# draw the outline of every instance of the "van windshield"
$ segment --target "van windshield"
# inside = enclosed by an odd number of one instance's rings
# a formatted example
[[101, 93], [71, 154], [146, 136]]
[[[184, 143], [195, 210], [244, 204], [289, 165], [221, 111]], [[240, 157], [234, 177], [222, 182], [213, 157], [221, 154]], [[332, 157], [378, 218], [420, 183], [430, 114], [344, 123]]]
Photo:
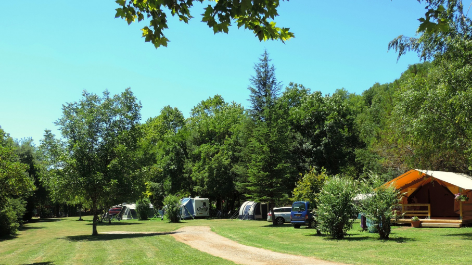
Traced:
[[292, 207], [292, 211], [305, 211], [305, 204], [302, 202], [298, 202], [297, 204], [297, 202], [293, 204]]

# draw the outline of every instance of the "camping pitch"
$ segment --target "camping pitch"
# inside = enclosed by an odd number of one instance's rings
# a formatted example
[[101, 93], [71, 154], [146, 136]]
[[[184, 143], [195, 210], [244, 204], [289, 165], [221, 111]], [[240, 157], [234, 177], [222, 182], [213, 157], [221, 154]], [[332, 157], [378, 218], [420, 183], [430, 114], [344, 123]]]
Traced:
[[246, 201], [241, 205], [238, 218], [242, 220], [254, 220], [267, 219], [268, 205], [264, 203], [260, 203], [252, 201]]
[[207, 198], [198, 198], [200, 197], [193, 198], [187, 197], [189, 198], [185, 198], [181, 199], [180, 203], [181, 219], [186, 219], [202, 217], [209, 217], [209, 199]]

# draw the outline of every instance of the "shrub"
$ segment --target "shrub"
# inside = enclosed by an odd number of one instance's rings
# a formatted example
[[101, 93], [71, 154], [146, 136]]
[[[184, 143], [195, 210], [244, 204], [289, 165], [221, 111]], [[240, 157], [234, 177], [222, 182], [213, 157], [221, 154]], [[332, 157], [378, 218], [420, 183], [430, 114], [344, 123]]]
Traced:
[[26, 202], [21, 199], [13, 199], [9, 198], [4, 205], [0, 205], [0, 236], [11, 235], [15, 234], [22, 223], [22, 217], [25, 211], [25, 206]]
[[163, 204], [164, 202], [165, 211], [165, 215], [167, 219], [171, 222], [180, 222], [180, 206], [179, 199], [177, 196], [173, 195], [169, 195], [164, 198]]
[[136, 206], [136, 210], [138, 217], [139, 220], [148, 220], [148, 216], [150, 209], [150, 202], [149, 198], [144, 198], [142, 199], [137, 201]]
[[388, 239], [391, 231], [391, 219], [396, 217], [394, 211], [394, 207], [398, 205], [401, 198], [401, 192], [396, 190], [393, 185], [387, 186], [383, 186], [383, 182], [377, 175], [373, 175], [370, 182], [364, 185], [362, 193], [368, 195], [360, 202], [360, 210], [364, 216], [372, 221], [381, 239]]
[[358, 194], [358, 183], [352, 180], [336, 176], [326, 181], [318, 197], [318, 210], [317, 214], [318, 226], [321, 231], [330, 235], [334, 238], [340, 239], [344, 237], [348, 230], [352, 228], [353, 219], [352, 221], [351, 218], [356, 212], [355, 206], [352, 199]]
[[327, 170], [323, 169], [318, 173], [315, 168], [311, 168], [309, 172], [305, 173], [301, 179], [296, 183], [296, 186], [292, 193], [294, 201], [310, 201], [313, 205], [314, 208], [316, 208], [316, 197], [320, 192], [322, 188], [324, 183], [327, 179], [326, 171]]
[[[326, 170], [324, 168], [318, 173], [315, 168], [312, 167], [309, 172], [305, 173], [301, 179], [296, 183], [296, 186], [292, 193], [293, 195], [293, 201], [309, 201], [313, 207], [315, 214], [317, 211], [317, 197], [321, 190], [325, 182], [329, 178], [326, 174]], [[316, 216], [315, 215], [314, 225], [317, 229], [317, 233], [319, 236], [322, 232], [318, 229], [318, 225]]]

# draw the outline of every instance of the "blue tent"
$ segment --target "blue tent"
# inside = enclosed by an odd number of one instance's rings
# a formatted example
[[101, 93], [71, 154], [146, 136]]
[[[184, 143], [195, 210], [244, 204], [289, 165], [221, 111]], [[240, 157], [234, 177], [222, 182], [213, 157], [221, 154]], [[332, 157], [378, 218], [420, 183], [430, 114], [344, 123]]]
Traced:
[[202, 218], [209, 217], [209, 208], [210, 204], [208, 198], [203, 198], [197, 197], [193, 198], [189, 197], [188, 198], [184, 198], [180, 200], [180, 211], [181, 219]]
[[193, 198], [184, 198], [180, 200], [181, 215], [181, 219], [187, 219], [194, 218], [195, 214]]

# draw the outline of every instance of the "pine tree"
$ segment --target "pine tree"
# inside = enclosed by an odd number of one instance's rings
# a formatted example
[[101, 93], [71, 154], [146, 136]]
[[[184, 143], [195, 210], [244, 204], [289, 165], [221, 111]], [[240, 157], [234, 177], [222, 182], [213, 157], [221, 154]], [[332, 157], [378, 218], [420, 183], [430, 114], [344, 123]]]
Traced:
[[254, 120], [265, 121], [269, 121], [271, 116], [270, 112], [274, 109], [275, 103], [279, 95], [281, 88], [281, 83], [276, 80], [275, 73], [275, 69], [274, 65], [269, 65], [270, 61], [267, 51], [264, 51], [260, 59], [259, 63], [255, 64], [254, 69], [256, 72], [256, 76], [252, 76], [250, 80], [251, 84], [248, 88], [251, 93], [249, 101], [251, 102], [251, 107], [250, 114]]
[[247, 196], [256, 201], [273, 203], [288, 198], [290, 192], [293, 188], [293, 184], [288, 183], [292, 173], [288, 161], [289, 154], [288, 153], [288, 136], [289, 130], [287, 121], [283, 111], [278, 101], [278, 96], [280, 89], [280, 85], [275, 76], [275, 67], [269, 65], [270, 60], [266, 50], [261, 57], [259, 63], [255, 65], [256, 76], [254, 76], [250, 79], [251, 83], [249, 90], [251, 91], [250, 100], [252, 105], [250, 111], [252, 122], [249, 133], [248, 144], [246, 148], [247, 166]]

